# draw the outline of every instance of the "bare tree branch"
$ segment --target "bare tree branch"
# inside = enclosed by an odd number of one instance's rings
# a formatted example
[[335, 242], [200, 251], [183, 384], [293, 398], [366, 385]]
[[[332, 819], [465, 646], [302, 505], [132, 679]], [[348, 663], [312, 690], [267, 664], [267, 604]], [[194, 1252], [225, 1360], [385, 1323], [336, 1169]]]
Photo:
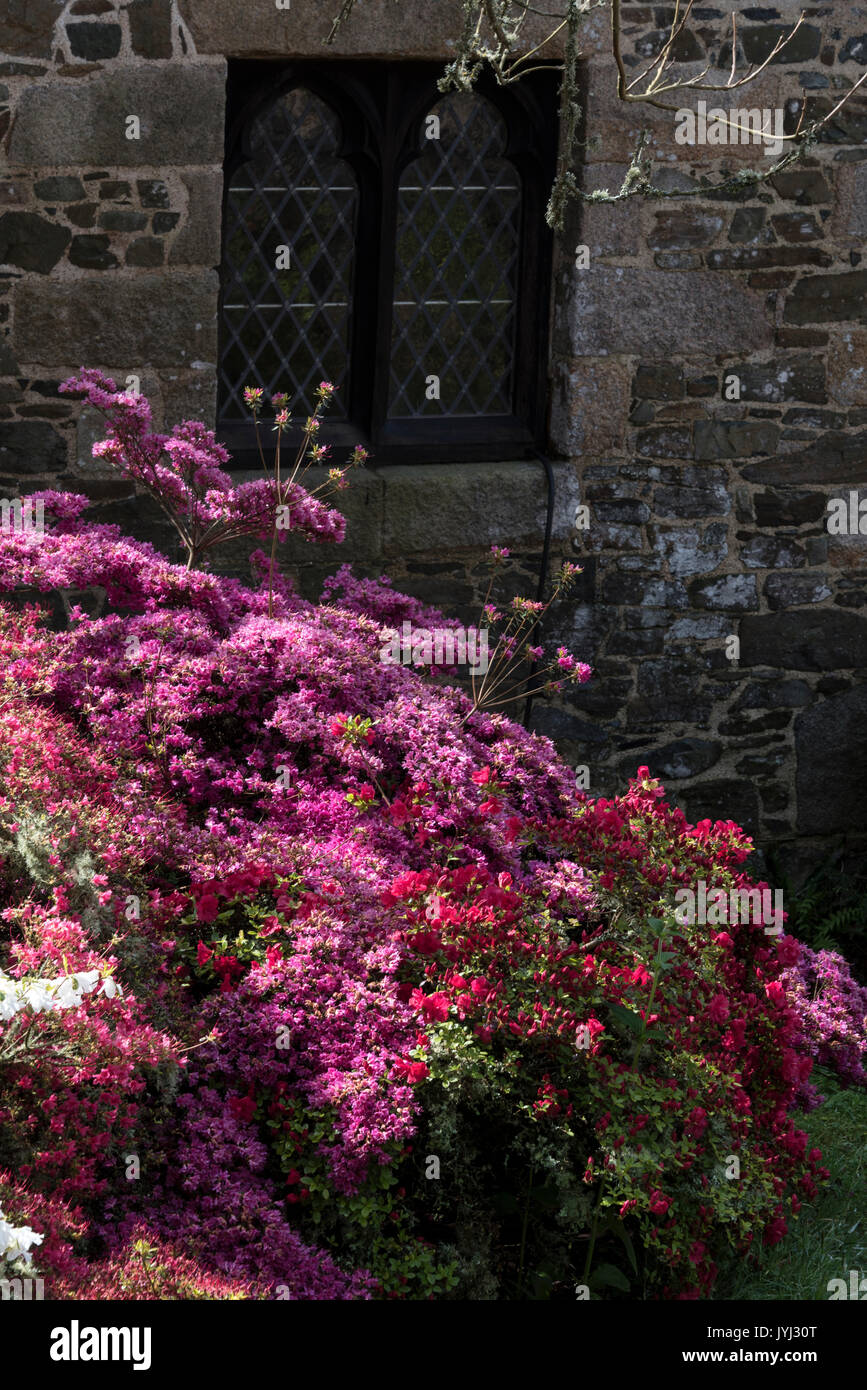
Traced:
[[[580, 188], [573, 161], [581, 115], [579, 75], [581, 27], [592, 11], [610, 5], [610, 48], [620, 102], [676, 113], [685, 109], [661, 98], [676, 92], [733, 92], [758, 79], [805, 23], [805, 12], [779, 37], [765, 58], [738, 76], [738, 29], [736, 13], [731, 15], [731, 61], [726, 82], [706, 81], [712, 62], [691, 76], [679, 76], [673, 54], [693, 11], [695, 0], [674, 0], [674, 10], [660, 50], [642, 70], [630, 79], [623, 51], [622, 0], [566, 0], [558, 11], [548, 11], [526, 0], [460, 0], [463, 21], [455, 58], [447, 64], [438, 85], [439, 91], [470, 91], [487, 65], [501, 86], [517, 81], [530, 73], [554, 66], [562, 73], [559, 116], [563, 140], [545, 220], [554, 228], [561, 229], [570, 200], [618, 202], [629, 197], [684, 198], [763, 183], [799, 158], [816, 142], [818, 135], [867, 79], [866, 71], [826, 116], [804, 128], [806, 100], [794, 131], [787, 134], [758, 130], [721, 110], [714, 115], [734, 135], [787, 141], [791, 150], [765, 170], [743, 169], [714, 183], [706, 179], [695, 189], [666, 190], [653, 185], [648, 150], [649, 132], [642, 129], [621, 188], [616, 192], [599, 190], [587, 194]], [[543, 40], [523, 50], [520, 43], [521, 30], [530, 14], [559, 21]], [[343, 0], [326, 42], [330, 44], [354, 11], [355, 0]], [[545, 50], [559, 36], [564, 36], [564, 59], [559, 63], [543, 62]]]
[[680, 0], [676, 0], [676, 5], [667, 40], [663, 46], [654, 76], [643, 90], [633, 94], [631, 89], [646, 76], [656, 59], [631, 83], [627, 82], [621, 47], [621, 0], [612, 0], [612, 49], [618, 71], [618, 97], [625, 102], [648, 104], [660, 109], [676, 112], [681, 108], [658, 100], [661, 94], [688, 89], [704, 91], [731, 91], [756, 79], [768, 66], [806, 20], [803, 12], [790, 31], [781, 37], [760, 65], [752, 65], [744, 76], [736, 80], [736, 20], [732, 14], [732, 65], [728, 83], [706, 83], [701, 80], [710, 69], [710, 63], [699, 74], [692, 77], [663, 82], [663, 78], [672, 65], [671, 51], [692, 9], [694, 0], [689, 0], [681, 17]]

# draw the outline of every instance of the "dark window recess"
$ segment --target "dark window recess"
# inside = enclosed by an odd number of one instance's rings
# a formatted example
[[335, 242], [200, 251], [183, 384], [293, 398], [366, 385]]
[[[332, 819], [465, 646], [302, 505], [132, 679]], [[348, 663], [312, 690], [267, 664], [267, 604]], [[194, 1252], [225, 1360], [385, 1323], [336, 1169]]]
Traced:
[[[296, 409], [313, 410], [313, 389], [325, 377], [345, 381], [349, 351], [358, 186], [350, 166], [338, 158], [339, 126], [335, 114], [310, 91], [298, 86], [278, 99], [253, 123], [250, 133], [251, 158], [233, 174], [226, 192], [222, 318], [221, 399], [225, 418], [244, 419], [243, 388], [253, 380], [269, 393], [288, 389]], [[343, 393], [338, 393], [331, 414], [340, 414]]]
[[447, 96], [431, 109], [440, 136], [427, 139], [424, 154], [406, 167], [399, 185], [391, 362], [390, 418], [506, 415], [511, 412], [519, 249], [521, 189], [518, 171], [501, 156], [506, 143], [505, 122], [485, 99], [464, 93]]
[[252, 466], [255, 441], [242, 395], [245, 384], [289, 392], [298, 424], [312, 407], [315, 385], [330, 378], [339, 388], [320, 435], [339, 459], [342, 449], [360, 441], [381, 461], [420, 462], [524, 456], [544, 442], [551, 236], [543, 221], [556, 150], [556, 83], [553, 72], [540, 72], [504, 89], [484, 82], [472, 93], [439, 93], [440, 64], [290, 64], [230, 62], [220, 319], [219, 432], [240, 466]]

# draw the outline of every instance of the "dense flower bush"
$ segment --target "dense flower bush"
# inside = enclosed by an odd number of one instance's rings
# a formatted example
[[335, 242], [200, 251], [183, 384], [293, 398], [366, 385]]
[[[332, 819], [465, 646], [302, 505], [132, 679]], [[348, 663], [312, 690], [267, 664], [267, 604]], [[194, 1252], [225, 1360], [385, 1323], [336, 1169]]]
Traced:
[[[816, 952], [801, 943], [798, 959], [783, 975], [782, 980], [797, 1016], [799, 1048], [820, 1063], [834, 1069], [842, 1080], [850, 1084], [867, 1086], [867, 989], [854, 979], [847, 963], [838, 953], [827, 951]], [[812, 1083], [806, 1082], [799, 1098], [806, 1107], [813, 1107], [821, 1099]]]
[[[312, 462], [325, 463], [328, 449], [316, 443], [322, 409], [334, 393], [334, 386], [324, 381], [318, 390], [316, 408], [307, 422], [295, 468], [287, 479], [280, 475], [278, 440], [291, 421], [284, 397], [274, 397], [278, 450], [274, 475], [235, 486], [225, 469], [230, 456], [205, 426], [192, 420], [177, 426], [169, 436], [151, 432], [151, 403], [141, 394], [118, 391], [114, 381], [91, 368], [61, 385], [61, 391], [83, 395], [91, 406], [105, 415], [108, 435], [94, 446], [93, 456], [107, 460], [149, 493], [172, 521], [186, 550], [190, 566], [215, 546], [241, 536], [282, 539], [290, 528], [318, 541], [344, 539], [345, 518], [299, 485], [296, 479]], [[344, 485], [345, 469], [330, 471], [331, 492]], [[262, 404], [262, 390], [247, 393], [257, 418]], [[357, 449], [352, 462], [362, 462], [366, 452]]]
[[[825, 1173], [795, 1121], [815, 1055], [863, 1084], [863, 1000], [839, 963], [820, 1007], [809, 991], [831, 968], [764, 924], [686, 925], [674, 918], [674, 893], [699, 881], [729, 891], [751, 886], [742, 868], [752, 846], [733, 822], [689, 824], [642, 768], [621, 797], [591, 800], [545, 739], [478, 705], [458, 687], [380, 659], [384, 632], [406, 620], [447, 627], [447, 620], [379, 582], [337, 574], [318, 606], [302, 600], [259, 554], [260, 588], [170, 563], [151, 548], [84, 520], [85, 498], [43, 493], [50, 529], [0, 536], [0, 691], [7, 735], [0, 752], [0, 1201], [7, 1226], [43, 1235], [33, 1259], [57, 1298], [574, 1298], [576, 1285], [600, 1296], [704, 1297], [723, 1260], [778, 1241]], [[143, 406], [110, 394], [112, 457], [123, 447], [142, 469], [194, 470], [196, 504], [217, 509], [231, 484], [208, 472], [217, 446], [191, 425], [153, 443]], [[76, 606], [60, 632], [13, 591], [104, 588], [110, 612], [95, 619]], [[561, 651], [560, 670], [583, 681], [589, 672]]]

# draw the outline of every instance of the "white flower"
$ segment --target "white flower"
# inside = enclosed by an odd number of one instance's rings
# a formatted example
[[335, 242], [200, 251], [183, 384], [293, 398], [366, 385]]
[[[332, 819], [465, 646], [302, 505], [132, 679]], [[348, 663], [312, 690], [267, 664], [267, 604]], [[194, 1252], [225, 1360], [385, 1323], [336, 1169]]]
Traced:
[[38, 979], [29, 985], [25, 985], [22, 991], [22, 997], [21, 1008], [27, 1007], [34, 1012], [40, 1013], [51, 1009], [54, 996], [54, 992], [51, 987], [52, 982], [44, 979]]
[[[53, 979], [39, 978], [30, 981], [13, 979], [0, 972], [0, 1023], [7, 1022], [18, 1013], [26, 1009], [34, 1013], [57, 1011], [79, 1005], [85, 995], [94, 991], [102, 978], [99, 970], [91, 970]], [[122, 992], [120, 987], [109, 977], [105, 977], [104, 992], [109, 999]]]
[[18, 982], [11, 979], [0, 973], [0, 1022], [5, 1022], [12, 1018], [23, 1007]]
[[44, 1236], [34, 1231], [28, 1226], [17, 1228], [13, 1227], [5, 1218], [2, 1209], [0, 1209], [0, 1259], [6, 1258], [10, 1260], [19, 1259], [26, 1263], [31, 1261], [30, 1247], [42, 1243]]
[[101, 978], [99, 971], [94, 970], [87, 972], [80, 972], [55, 982], [43, 982], [54, 986], [54, 1006], [59, 1009], [73, 1007], [79, 1004], [84, 995], [93, 991]]

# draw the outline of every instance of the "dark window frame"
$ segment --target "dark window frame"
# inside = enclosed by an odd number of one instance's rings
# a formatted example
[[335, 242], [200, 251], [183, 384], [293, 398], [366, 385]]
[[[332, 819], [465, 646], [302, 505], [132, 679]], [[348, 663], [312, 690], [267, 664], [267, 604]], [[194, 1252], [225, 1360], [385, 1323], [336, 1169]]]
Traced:
[[[292, 86], [303, 85], [333, 109], [342, 129], [337, 155], [351, 167], [358, 184], [358, 229], [354, 269], [349, 361], [351, 365], [345, 421], [329, 423], [326, 415], [320, 437], [337, 455], [359, 442], [371, 451], [375, 463], [478, 461], [528, 457], [545, 445], [548, 397], [548, 346], [553, 238], [543, 218], [556, 160], [557, 127], [555, 71], [531, 74], [506, 88], [481, 78], [478, 89], [504, 117], [507, 135], [503, 156], [519, 171], [522, 189], [520, 220], [514, 367], [514, 413], [510, 415], [424, 417], [388, 420], [398, 181], [406, 166], [424, 153], [423, 118], [442, 95], [435, 87], [444, 65], [430, 62], [274, 61], [229, 60], [223, 224], [225, 237], [227, 194], [234, 171], [251, 156], [248, 141], [253, 120]], [[218, 418], [218, 434], [240, 468], [259, 465], [252, 425]], [[220, 361], [222, 357], [223, 296], [227, 274], [220, 260]]]

